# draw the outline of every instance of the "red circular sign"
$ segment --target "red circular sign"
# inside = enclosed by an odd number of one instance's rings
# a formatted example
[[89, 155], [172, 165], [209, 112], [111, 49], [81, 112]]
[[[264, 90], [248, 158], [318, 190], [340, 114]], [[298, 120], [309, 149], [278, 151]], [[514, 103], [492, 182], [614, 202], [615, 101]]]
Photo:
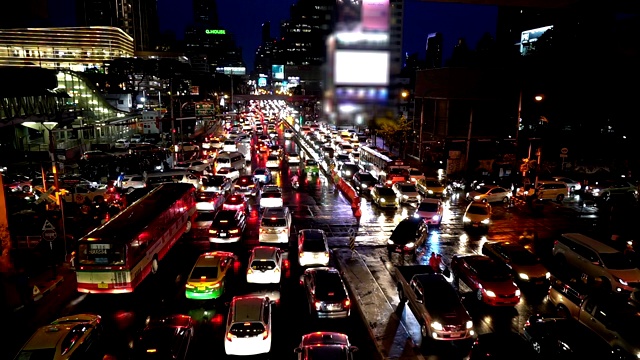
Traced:
[[57, 233], [55, 230], [51, 229], [47, 229], [42, 232], [42, 238], [47, 241], [54, 241], [57, 237]]

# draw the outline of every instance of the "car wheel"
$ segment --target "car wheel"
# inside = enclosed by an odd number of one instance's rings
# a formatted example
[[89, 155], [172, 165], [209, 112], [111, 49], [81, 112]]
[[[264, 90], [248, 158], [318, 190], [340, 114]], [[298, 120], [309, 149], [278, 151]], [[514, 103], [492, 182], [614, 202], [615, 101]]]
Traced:
[[509, 202], [509, 197], [504, 197], [502, 201], [502, 202], [506, 204], [507, 203]]
[[541, 354], [542, 352], [542, 348], [539, 342], [534, 340], [532, 342], [532, 347], [534, 351], [538, 354]]
[[602, 196], [603, 201], [609, 201], [610, 199], [610, 194], [608, 193], [604, 193]]
[[31, 191], [31, 187], [27, 185], [26, 185], [22, 187], [22, 191], [25, 193], [29, 193]]
[[428, 331], [427, 327], [425, 323], [422, 323], [421, 326], [421, 334], [423, 339], [427, 339], [428, 337]]
[[487, 203], [488, 200], [485, 198], [483, 200], [482, 198], [482, 203]]
[[151, 266], [151, 270], [153, 274], [157, 274], [157, 273], [159, 269], [159, 264], [158, 260], [157, 255], [154, 255]]
[[483, 300], [483, 298], [482, 289], [478, 289], [476, 293], [477, 300], [482, 302]]
[[192, 224], [190, 220], [187, 220], [185, 229], [185, 233], [189, 233], [190, 232], [192, 228]]
[[564, 197], [564, 195], [563, 194], [559, 194], [556, 198], [556, 201], [560, 203], [561, 202], [563, 201]]
[[558, 305], [556, 309], [557, 316], [561, 318], [568, 319], [572, 318], [571, 317], [571, 315], [568, 309], [563, 305]]

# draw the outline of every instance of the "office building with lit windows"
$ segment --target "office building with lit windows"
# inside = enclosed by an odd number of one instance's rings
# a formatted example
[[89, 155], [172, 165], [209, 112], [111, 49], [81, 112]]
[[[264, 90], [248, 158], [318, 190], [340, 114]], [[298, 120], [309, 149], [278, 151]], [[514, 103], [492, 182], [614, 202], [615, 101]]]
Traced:
[[0, 66], [29, 66], [53, 69], [65, 69], [82, 72], [89, 68], [101, 68], [104, 62], [117, 58], [134, 56], [134, 39], [119, 28], [103, 26], [93, 27], [37, 28], [11, 29], [0, 29]]

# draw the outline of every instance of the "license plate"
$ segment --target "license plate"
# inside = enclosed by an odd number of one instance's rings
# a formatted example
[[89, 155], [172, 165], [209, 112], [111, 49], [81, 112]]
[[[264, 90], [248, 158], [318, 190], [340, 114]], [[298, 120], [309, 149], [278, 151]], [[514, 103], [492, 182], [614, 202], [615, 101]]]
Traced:
[[314, 254], [314, 259], [317, 259], [318, 258], [318, 254]]
[[220, 233], [221, 238], [222, 237], [226, 237], [227, 235], [227, 233]]
[[205, 289], [205, 287], [198, 287], [199, 292], [200, 291], [204, 291]]
[[327, 309], [330, 310], [341, 310], [341, 306], [339, 305], [333, 304], [329, 304], [328, 306], [327, 304]]
[[538, 285], [542, 285], [543, 283], [543, 281], [536, 281], [535, 284]]
[[480, 225], [478, 224], [473, 224], [473, 227], [477, 227]]
[[452, 338], [456, 338], [461, 337], [461, 334], [455, 333], [451, 333], [449, 336]]
[[103, 289], [108, 289], [108, 284], [104, 283], [99, 283], [98, 286], [98, 288]]

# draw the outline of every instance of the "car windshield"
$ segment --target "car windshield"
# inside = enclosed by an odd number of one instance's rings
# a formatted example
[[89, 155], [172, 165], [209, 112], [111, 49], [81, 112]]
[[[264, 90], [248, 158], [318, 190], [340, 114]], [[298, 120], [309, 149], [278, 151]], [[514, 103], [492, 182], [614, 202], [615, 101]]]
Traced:
[[488, 193], [491, 189], [491, 188], [483, 186], [481, 186], [476, 189], [476, 192], [483, 194], [484, 194]]
[[395, 196], [395, 193], [391, 188], [381, 187], [377, 189], [380, 196]]
[[314, 252], [322, 252], [326, 251], [326, 247], [324, 243], [324, 239], [323, 239], [306, 238], [303, 243], [302, 248], [303, 251]]
[[420, 176], [423, 175], [421, 171], [413, 169], [410, 170], [410, 175], [416, 175]]
[[262, 198], [281, 198], [281, 194], [278, 192], [272, 191], [262, 192]]
[[480, 260], [472, 263], [472, 266], [476, 271], [481, 280], [493, 282], [505, 281], [510, 279], [510, 276], [505, 267], [504, 267], [499, 264], [489, 260]]
[[221, 176], [210, 176], [208, 177], [203, 177], [202, 180], [202, 184], [209, 187], [212, 186], [220, 186], [225, 182], [226, 178], [227, 177]]
[[471, 214], [480, 215], [487, 215], [489, 214], [489, 210], [488, 207], [484, 206], [471, 206], [467, 208], [467, 213]]
[[276, 267], [275, 261], [271, 260], [253, 260], [251, 264], [251, 268], [254, 270], [263, 271], [268, 270], [272, 270]]
[[320, 273], [316, 274], [316, 284], [315, 295], [319, 298], [325, 300], [335, 300], [340, 301], [346, 298], [346, 293], [340, 277], [338, 273], [332, 272], [330, 273]]
[[256, 169], [254, 172], [255, 175], [265, 175], [267, 172], [267, 170], [265, 169]]
[[445, 281], [431, 282], [426, 290], [431, 294], [437, 294], [437, 296], [429, 296], [431, 295], [424, 296], [425, 305], [428, 309], [437, 313], [455, 313], [457, 309], [461, 307], [459, 298], [455, 291], [449, 283]]
[[409, 176], [409, 172], [407, 169], [399, 168], [393, 168], [389, 170], [388, 174], [391, 175]]
[[400, 186], [400, 191], [404, 193], [409, 192], [417, 192], [416, 187], [413, 185], [404, 185]]
[[442, 187], [442, 184], [436, 181], [426, 181], [425, 183], [427, 187]]
[[623, 270], [632, 269], [636, 268], [627, 257], [626, 258], [622, 252], [616, 252], [612, 253], [599, 253], [605, 267], [609, 269], [616, 270]]
[[278, 157], [274, 155], [269, 155], [271, 156], [268, 156], [267, 160], [270, 161], [278, 161]]
[[525, 249], [517, 249], [509, 252], [509, 256], [513, 262], [513, 263], [521, 265], [535, 265], [539, 263], [538, 258], [530, 252]]
[[365, 182], [375, 181], [376, 179], [373, 177], [374, 176], [368, 173], [364, 173], [366, 174], [359, 174], [358, 176], [360, 180], [360, 181]]
[[418, 211], [429, 212], [437, 212], [439, 207], [438, 203], [428, 202], [424, 202], [422, 203], [421, 203], [418, 209]]
[[286, 225], [286, 220], [282, 218], [276, 218], [270, 217], [272, 218], [263, 218], [261, 224], [262, 226], [271, 227], [285, 227]]
[[332, 333], [328, 333], [316, 332], [317, 333], [312, 333], [305, 336], [303, 340], [303, 345], [307, 346], [312, 345], [319, 345], [323, 344], [326, 345], [331, 344], [348, 345], [348, 340], [346, 335]]
[[211, 266], [207, 266], [205, 267], [195, 267], [192, 272], [189, 280], [214, 279], [216, 279], [218, 275], [218, 268], [216, 267]]
[[56, 358], [56, 348], [45, 348], [41, 349], [23, 350], [17, 355], [16, 360], [51, 360]]

